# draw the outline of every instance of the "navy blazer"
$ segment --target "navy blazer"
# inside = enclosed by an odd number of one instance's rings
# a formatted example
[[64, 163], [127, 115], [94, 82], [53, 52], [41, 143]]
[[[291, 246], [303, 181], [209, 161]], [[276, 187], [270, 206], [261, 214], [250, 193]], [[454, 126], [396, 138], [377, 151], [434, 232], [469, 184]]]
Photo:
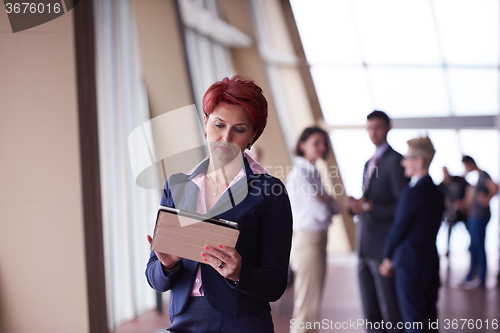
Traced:
[[[153, 251], [146, 268], [146, 277], [151, 287], [159, 292], [172, 291], [168, 313], [172, 316], [182, 313], [190, 296], [197, 270], [200, 264], [204, 295], [212, 308], [223, 315], [232, 316], [254, 315], [270, 311], [269, 302], [278, 300], [285, 291], [287, 284], [287, 275], [292, 234], [292, 213], [285, 187], [280, 180], [267, 174], [254, 174], [246, 158], [243, 158], [246, 175], [223, 194], [208, 214], [224, 219], [238, 222], [240, 233], [238, 241], [235, 247], [242, 259], [239, 283], [235, 284], [223, 277], [211, 266], [182, 258], [179, 268], [172, 272], [164, 273], [160, 262]], [[196, 208], [199, 188], [190, 180], [207, 169], [209, 160], [205, 160], [191, 175], [181, 173], [172, 175], [165, 184], [161, 205], [174, 207], [174, 200], [178, 208], [195, 212]], [[232, 202], [228, 198], [228, 193], [233, 193], [236, 198], [237, 191], [248, 191], [241, 202], [232, 207]]]
[[436, 247], [436, 237], [441, 224], [441, 221], [444, 210], [444, 198], [442, 193], [433, 182], [430, 176], [426, 176], [421, 179], [412, 187], [407, 187], [401, 194], [396, 211], [395, 219], [387, 237], [384, 249], [384, 257], [392, 259], [394, 267], [398, 270], [403, 269], [408, 273], [413, 272], [412, 276], [416, 278], [426, 276], [437, 273], [439, 268], [439, 259]]
[[[358, 252], [360, 257], [378, 260], [382, 260], [382, 252], [387, 234], [393, 222], [395, 211], [400, 194], [407, 185], [409, 180], [404, 174], [404, 170], [401, 164], [402, 156], [389, 146], [376, 163], [376, 169], [374, 170], [367, 189], [366, 188], [362, 197], [373, 202], [373, 210], [369, 212], [360, 213], [360, 220], [357, 226]], [[366, 162], [363, 175], [365, 175], [369, 162]]]

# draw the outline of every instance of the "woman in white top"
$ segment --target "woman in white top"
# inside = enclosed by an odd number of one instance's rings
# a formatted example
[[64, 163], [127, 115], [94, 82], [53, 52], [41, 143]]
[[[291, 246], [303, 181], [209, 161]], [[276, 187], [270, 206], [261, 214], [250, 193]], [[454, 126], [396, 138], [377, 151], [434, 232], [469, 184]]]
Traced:
[[339, 212], [339, 207], [336, 201], [326, 192], [315, 164], [316, 160], [320, 158], [325, 159], [330, 149], [328, 134], [319, 127], [309, 127], [304, 130], [298, 140], [295, 151], [296, 157], [294, 166], [287, 176], [287, 187], [293, 215], [293, 234], [291, 258], [291, 267], [294, 273], [294, 310], [291, 325], [291, 332], [315, 332], [314, 323], [318, 321], [322, 293], [326, 268], [326, 258], [327, 230], [332, 221], [332, 217]]

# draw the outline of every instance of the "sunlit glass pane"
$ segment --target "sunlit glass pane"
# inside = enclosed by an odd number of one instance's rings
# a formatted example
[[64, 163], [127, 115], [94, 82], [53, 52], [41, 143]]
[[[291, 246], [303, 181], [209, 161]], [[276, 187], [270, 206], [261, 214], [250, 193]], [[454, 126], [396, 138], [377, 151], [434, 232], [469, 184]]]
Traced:
[[457, 131], [453, 130], [435, 130], [413, 129], [394, 129], [389, 132], [388, 141], [394, 149], [404, 154], [405, 154], [408, 148], [407, 141], [413, 138], [420, 137], [428, 135], [431, 140], [436, 151], [435, 155], [429, 169], [431, 176], [436, 184], [440, 183], [444, 179], [442, 168], [447, 167], [451, 175], [462, 175], [464, 171], [461, 163], [462, 153], [461, 154], [458, 138]]
[[483, 65], [498, 65], [500, 56], [499, 51], [500, 47], [499, 42], [500, 37], [499, 32], [499, 0], [432, 0], [435, 8], [439, 34], [440, 33], [445, 59], [448, 64]]
[[450, 114], [450, 108], [448, 103], [443, 71], [441, 69], [423, 68], [371, 68], [369, 71], [371, 84], [373, 88], [376, 108], [386, 111], [392, 118], [401, 117], [420, 117], [445, 116]]
[[376, 0], [352, 0], [354, 8], [356, 23], [359, 28], [365, 59], [368, 64], [442, 64], [442, 58], [440, 54], [429, 1], [415, 0]]
[[374, 154], [375, 149], [369, 138], [366, 130], [333, 130], [330, 134], [333, 148], [344, 186], [347, 195], [353, 196], [358, 198], [362, 196], [362, 185], [364, 165], [369, 158]]
[[371, 101], [366, 81], [366, 76], [364, 68], [360, 67], [324, 67], [316, 66], [311, 68], [311, 72], [324, 116], [326, 122], [331, 125], [364, 124], [366, 120], [366, 115], [373, 110], [373, 105]]
[[498, 69], [455, 69], [449, 68], [448, 73], [451, 91], [452, 105], [455, 115], [489, 115], [498, 114], [499, 108], [498, 92], [500, 91], [499, 80], [499, 74]]
[[305, 53], [310, 64], [323, 64], [327, 63], [344, 64], [362, 64], [362, 59], [357, 37], [356, 37], [354, 25], [348, 0], [310, 0], [306, 1], [302, 0], [293, 0], [291, 3], [294, 15], [299, 31]]

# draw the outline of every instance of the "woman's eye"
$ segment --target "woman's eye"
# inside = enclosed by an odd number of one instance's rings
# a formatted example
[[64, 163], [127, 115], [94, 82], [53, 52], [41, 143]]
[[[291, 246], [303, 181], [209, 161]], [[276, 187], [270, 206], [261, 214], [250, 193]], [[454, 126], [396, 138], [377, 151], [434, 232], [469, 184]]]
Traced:
[[245, 129], [241, 128], [237, 128], [234, 130], [238, 133], [244, 133], [245, 131]]
[[215, 126], [218, 128], [223, 128], [224, 126], [224, 124], [222, 123], [215, 123]]

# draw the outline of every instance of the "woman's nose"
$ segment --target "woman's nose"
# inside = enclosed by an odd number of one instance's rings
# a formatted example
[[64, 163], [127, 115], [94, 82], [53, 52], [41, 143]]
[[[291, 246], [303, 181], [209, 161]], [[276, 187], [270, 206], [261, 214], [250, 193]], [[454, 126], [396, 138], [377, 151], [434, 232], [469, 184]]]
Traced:
[[222, 137], [223, 141], [227, 142], [231, 142], [231, 132], [228, 128], [222, 135]]

